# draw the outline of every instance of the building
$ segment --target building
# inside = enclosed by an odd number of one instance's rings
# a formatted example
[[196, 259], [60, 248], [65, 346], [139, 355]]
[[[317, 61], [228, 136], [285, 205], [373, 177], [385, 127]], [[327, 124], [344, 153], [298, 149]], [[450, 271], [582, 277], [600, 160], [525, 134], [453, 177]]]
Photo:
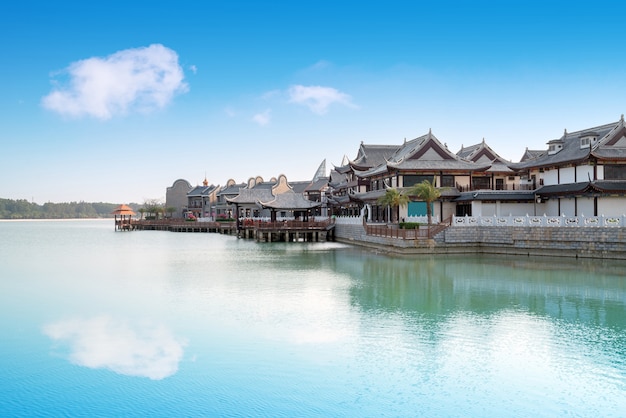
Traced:
[[623, 114], [619, 121], [574, 132], [565, 132], [560, 138], [549, 140], [547, 152], [514, 165], [521, 177], [531, 184], [534, 191], [537, 215], [546, 214], [550, 216], [620, 216], [626, 212], [626, 127]]

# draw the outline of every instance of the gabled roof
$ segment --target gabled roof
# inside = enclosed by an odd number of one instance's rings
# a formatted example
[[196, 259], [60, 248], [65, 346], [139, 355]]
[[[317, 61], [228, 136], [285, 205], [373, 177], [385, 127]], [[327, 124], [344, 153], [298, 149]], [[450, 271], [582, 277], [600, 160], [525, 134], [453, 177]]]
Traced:
[[526, 148], [525, 152], [521, 159], [520, 158], [520, 162], [523, 162], [534, 159], [543, 155], [547, 153], [547, 151], [545, 150], [530, 150]]
[[331, 170], [330, 175], [329, 184], [333, 187], [335, 187], [341, 184], [343, 184], [347, 183], [348, 179], [347, 174], [335, 170]]
[[467, 147], [462, 146], [461, 150], [457, 152], [457, 156], [465, 160], [474, 162], [482, 165], [491, 163], [492, 167], [487, 171], [499, 172], [503, 171], [508, 172], [513, 172], [508, 166], [509, 162], [496, 153], [485, 141], [484, 137], [481, 143]]
[[547, 152], [535, 158], [512, 164], [512, 168], [519, 169], [546, 167], [578, 162], [586, 159], [592, 154], [592, 147], [581, 148], [581, 138], [588, 136], [593, 136], [597, 138], [596, 144], [593, 149], [593, 153], [599, 156], [608, 155], [615, 152], [615, 147], [609, 142], [616, 132], [614, 132], [623, 122], [620, 121], [574, 132], [564, 132], [563, 136], [557, 139], [549, 141], [548, 143], [561, 145], [562, 149], [555, 153]]
[[241, 189], [246, 187], [246, 183], [242, 183], [236, 184], [232, 183], [226, 187], [222, 188], [217, 194], [221, 196], [233, 196], [238, 195]]
[[620, 119], [612, 130], [608, 132], [605, 136], [598, 141], [597, 145], [593, 148], [591, 153], [596, 157], [600, 159], [606, 159], [621, 160], [626, 159], [626, 127], [624, 119], [624, 115], [622, 115]]
[[297, 193], [291, 190], [277, 195], [272, 199], [265, 201], [258, 200], [258, 202], [262, 207], [280, 210], [300, 210], [309, 209], [321, 206], [321, 202], [315, 202], [307, 200], [301, 193]]
[[293, 191], [297, 193], [301, 193], [303, 192], [310, 186], [311, 182], [309, 181], [297, 181], [293, 182], [292, 181], [288, 182], [289, 186]]
[[361, 143], [356, 158], [349, 162], [350, 166], [359, 170], [366, 170], [384, 163], [399, 147], [398, 145], [372, 145]]
[[307, 192], [319, 192], [326, 188], [328, 186], [329, 182], [329, 177], [320, 177], [315, 181], [309, 184], [304, 191]]
[[391, 169], [396, 170], [442, 171], [484, 171], [488, 169], [491, 164], [490, 162], [478, 164], [470, 161], [464, 160], [452, 152], [443, 144], [430, 132], [427, 134], [404, 143], [385, 163], [364, 172], [355, 172], [355, 175], [362, 177], [369, 177], [387, 172]]
[[207, 196], [211, 194], [218, 186], [212, 185], [208, 186], [197, 186], [195, 187], [187, 193], [188, 198], [189, 197], [196, 197]]
[[273, 199], [273, 195], [271, 189], [263, 188], [257, 188], [255, 187], [251, 189], [247, 188], [241, 188], [238, 195], [229, 199], [227, 196], [226, 200], [231, 203], [244, 204], [255, 204], [260, 201], [269, 201]]

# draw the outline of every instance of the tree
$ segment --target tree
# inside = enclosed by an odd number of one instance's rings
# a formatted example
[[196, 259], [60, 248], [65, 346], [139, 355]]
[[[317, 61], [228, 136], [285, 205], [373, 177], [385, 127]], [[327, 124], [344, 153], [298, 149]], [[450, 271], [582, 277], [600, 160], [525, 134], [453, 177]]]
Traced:
[[159, 214], [162, 213], [163, 208], [162, 207], [162, 202], [158, 199], [146, 199], [143, 206], [151, 219], [159, 220]]
[[[378, 204], [391, 208], [395, 209], [399, 207], [404, 206], [408, 204], [409, 200], [408, 196], [404, 195], [394, 188], [387, 188], [385, 194], [378, 199]], [[392, 223], [396, 222], [396, 210], [393, 210], [391, 214], [392, 220], [391, 218]]]
[[139, 208], [138, 211], [140, 214], [140, 220], [143, 220], [144, 214], [146, 213], [146, 209], [142, 207], [143, 208]]
[[409, 195], [414, 196], [421, 200], [425, 201], [427, 205], [427, 216], [429, 226], [432, 222], [432, 203], [438, 199], [441, 195], [440, 190], [436, 188], [435, 183], [434, 177], [432, 182], [425, 180], [413, 186], [409, 191]]
[[172, 218], [173, 213], [177, 211], [177, 208], [175, 207], [170, 206], [165, 208], [165, 212], [168, 214], [168, 218]]

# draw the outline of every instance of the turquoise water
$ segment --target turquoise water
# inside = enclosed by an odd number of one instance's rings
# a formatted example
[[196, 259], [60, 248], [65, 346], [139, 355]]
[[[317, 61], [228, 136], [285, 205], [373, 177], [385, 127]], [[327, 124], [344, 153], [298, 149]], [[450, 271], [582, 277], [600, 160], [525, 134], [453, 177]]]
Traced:
[[221, 235], [147, 231], [113, 232], [113, 220], [90, 221], [0, 222], [0, 416], [319, 416], [480, 417], [625, 416], [626, 403], [626, 263], [564, 259], [431, 257], [391, 258], [335, 243], [261, 243]]

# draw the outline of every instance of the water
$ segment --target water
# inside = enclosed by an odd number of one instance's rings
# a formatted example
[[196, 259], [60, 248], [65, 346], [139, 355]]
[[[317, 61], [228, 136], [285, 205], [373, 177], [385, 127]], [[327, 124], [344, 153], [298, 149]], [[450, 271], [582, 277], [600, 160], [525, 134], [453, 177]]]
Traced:
[[488, 257], [429, 257], [391, 258], [335, 243], [261, 243], [215, 234], [174, 233], [153, 231], [113, 232], [113, 220], [90, 221], [0, 222], [0, 416], [318, 416], [481, 417], [624, 416], [626, 409], [626, 283], [624, 262]]

